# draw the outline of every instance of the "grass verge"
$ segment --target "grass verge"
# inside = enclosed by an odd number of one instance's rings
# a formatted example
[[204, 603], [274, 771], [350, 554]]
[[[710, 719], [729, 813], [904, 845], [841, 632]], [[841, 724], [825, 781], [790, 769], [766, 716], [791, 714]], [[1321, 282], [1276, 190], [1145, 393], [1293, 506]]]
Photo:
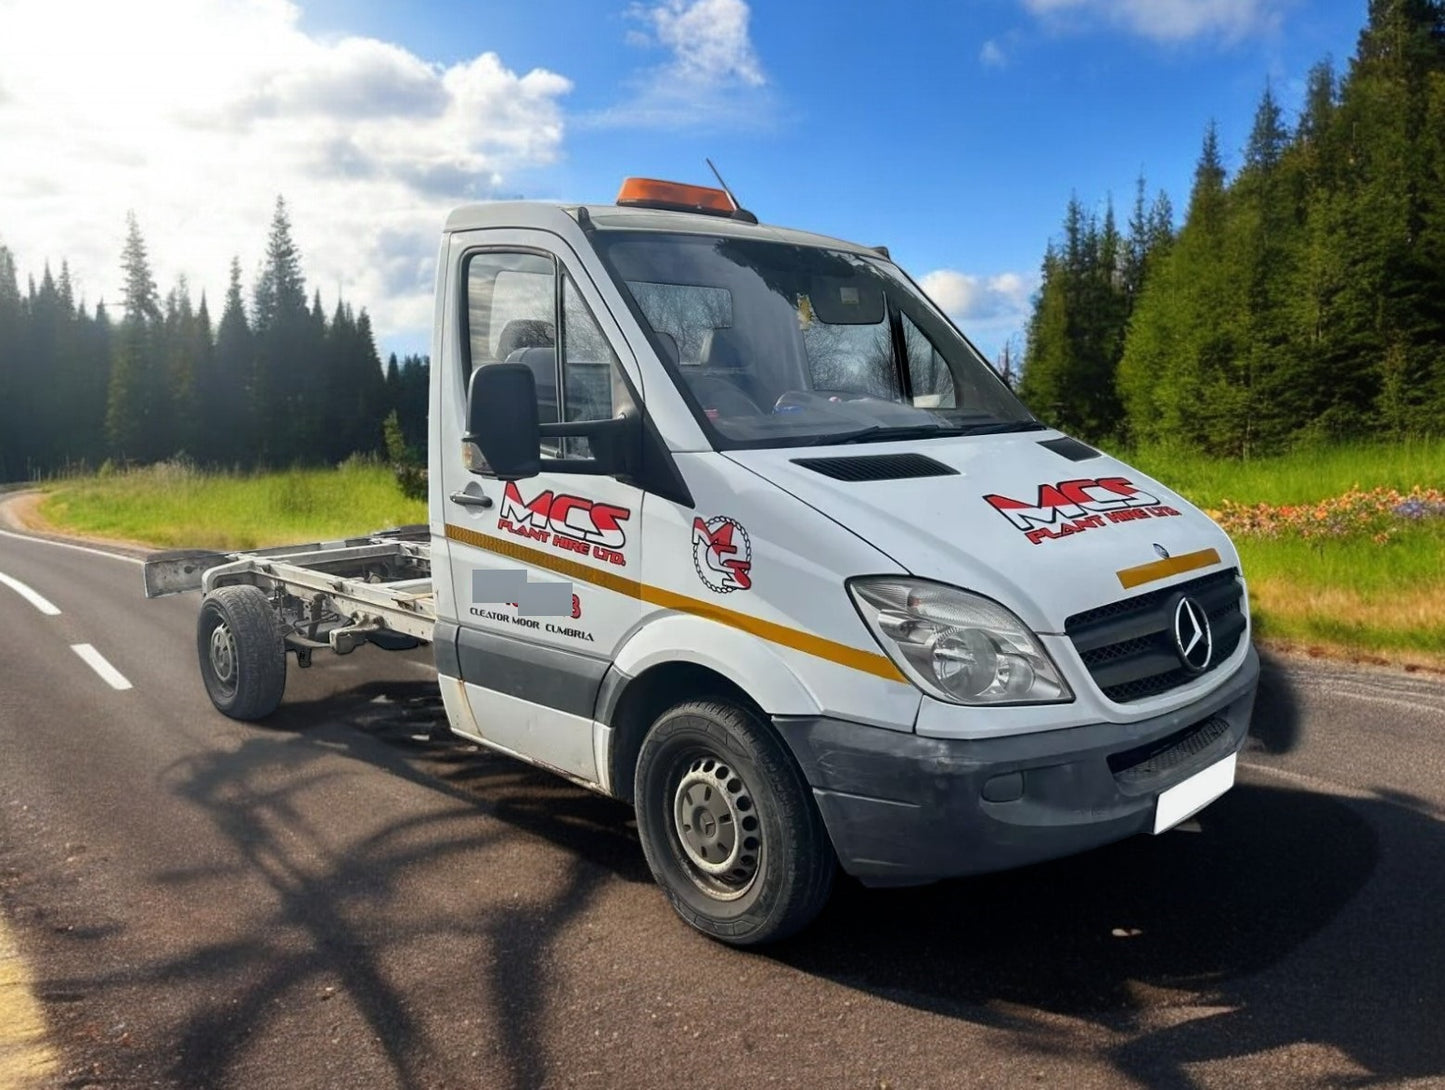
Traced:
[[44, 486], [47, 493], [38, 510], [42, 518], [58, 528], [90, 536], [146, 543], [162, 548], [195, 546], [222, 549], [249, 549], [358, 535], [390, 526], [427, 522], [426, 504], [403, 497], [388, 466], [352, 460], [337, 469], [302, 469], [246, 476], [203, 472], [183, 464], [169, 463], [100, 476], [56, 480]]
[[[1376, 540], [1371, 526], [1329, 537], [1306, 538], [1288, 529], [1273, 534], [1233, 533], [1249, 584], [1258, 637], [1268, 644], [1318, 654], [1445, 672], [1445, 518], [1417, 520], [1398, 520], [1385, 541]], [[1245, 462], [1220, 460], [1154, 447], [1122, 456], [1205, 509], [1216, 510], [1226, 503], [1286, 506], [1319, 504], [1358, 489], [1393, 488], [1404, 494], [1414, 487], [1445, 489], [1445, 440], [1379, 445], [1340, 446]]]
[[[387, 526], [426, 521], [425, 504], [403, 498], [388, 467], [352, 461], [335, 470], [299, 470], [248, 477], [206, 473], [175, 463], [120, 473], [50, 482], [39, 513], [55, 526], [85, 535], [131, 540], [166, 547], [254, 548], [354, 535]], [[1402, 523], [1384, 542], [1364, 531], [1308, 540], [1286, 531], [1273, 535], [1235, 534], [1250, 588], [1257, 633], [1268, 644], [1307, 652], [1445, 671], [1445, 518]], [[1246, 462], [1230, 462], [1162, 448], [1139, 449], [1122, 457], [1209, 510], [1225, 503], [1287, 505], [1320, 503], [1359, 488], [1445, 488], [1445, 440], [1388, 445], [1335, 447]]]

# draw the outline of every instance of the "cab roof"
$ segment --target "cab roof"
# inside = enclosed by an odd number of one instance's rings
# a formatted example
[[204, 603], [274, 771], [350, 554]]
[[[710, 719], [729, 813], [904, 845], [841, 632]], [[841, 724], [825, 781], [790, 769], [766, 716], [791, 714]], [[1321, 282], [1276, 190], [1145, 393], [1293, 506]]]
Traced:
[[585, 209], [585, 215], [599, 229], [649, 231], [763, 239], [796, 245], [826, 248], [879, 256], [876, 248], [822, 235], [768, 224], [753, 224], [739, 219], [699, 213], [620, 205], [578, 205], [528, 201], [502, 201], [467, 205], [455, 209], [448, 216], [445, 227], [447, 233], [490, 228], [527, 228], [557, 231], [564, 217], [575, 226], [579, 220], [579, 210]]

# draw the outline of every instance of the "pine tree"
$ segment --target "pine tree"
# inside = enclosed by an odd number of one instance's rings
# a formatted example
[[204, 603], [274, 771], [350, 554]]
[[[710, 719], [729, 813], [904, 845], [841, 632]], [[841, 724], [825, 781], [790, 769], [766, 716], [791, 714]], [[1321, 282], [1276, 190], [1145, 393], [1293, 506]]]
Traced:
[[1230, 207], [1231, 252], [1237, 256], [1236, 274], [1243, 283], [1242, 312], [1237, 316], [1240, 334], [1236, 348], [1241, 365], [1236, 380], [1242, 399], [1240, 453], [1245, 455], [1282, 449], [1293, 432], [1316, 411], [1307, 362], [1300, 349], [1292, 323], [1292, 288], [1298, 279], [1304, 240], [1287, 154], [1290, 150], [1290, 137], [1271, 89], [1267, 85], [1255, 115], [1242, 169], [1232, 188]]
[[1117, 434], [1123, 418], [1116, 390], [1115, 373], [1128, 321], [1129, 301], [1124, 240], [1119, 236], [1111, 204], [1107, 206], [1102, 227], [1074, 197], [1065, 213], [1063, 246], [1046, 254], [1039, 297], [1029, 326], [1028, 343], [1019, 394], [1045, 419], [1054, 425], [1095, 441], [1105, 440]]
[[1445, 8], [1431, 0], [1372, 0], [1355, 58], [1341, 89], [1335, 120], [1343, 155], [1339, 183], [1323, 206], [1332, 259], [1339, 266], [1338, 291], [1333, 300], [1327, 362], [1333, 399], [1325, 418], [1331, 433], [1356, 434], [1378, 423], [1394, 431], [1424, 431], [1436, 426], [1431, 397], [1440, 367], [1439, 344], [1445, 328], [1445, 271], [1433, 259], [1429, 225], [1437, 220], [1445, 197], [1432, 183], [1431, 148], [1437, 137], [1428, 127], [1434, 88], [1445, 73]]
[[1244, 310], [1243, 290], [1233, 269], [1238, 241], [1230, 233], [1228, 191], [1215, 125], [1208, 125], [1196, 168], [1185, 224], [1169, 248], [1168, 258], [1151, 277], [1136, 309], [1117, 375], [1132, 437], [1148, 442], [1178, 442], [1218, 452], [1239, 454], [1245, 446], [1248, 400], [1239, 316]]
[[164, 407], [169, 393], [160, 377], [163, 372], [156, 362], [160, 316], [155, 285], [141, 232], [134, 213], [127, 213], [127, 238], [122, 257], [125, 302], [124, 315], [115, 337], [106, 422], [106, 428], [112, 450], [119, 457], [148, 462], [164, 454], [164, 436], [158, 434], [156, 424], [165, 416]]
[[258, 438], [255, 422], [257, 367], [254, 340], [247, 317], [243, 297], [239, 259], [233, 258], [230, 270], [230, 281], [216, 337], [215, 360], [210, 388], [204, 396], [201, 414], [212, 458], [223, 466], [251, 465], [255, 463]]
[[74, 406], [77, 435], [80, 441], [79, 459], [92, 466], [99, 466], [107, 456], [108, 444], [106, 425], [108, 396], [113, 351], [112, 340], [113, 329], [105, 306], [103, 300], [96, 305], [94, 316], [87, 320], [81, 307], [80, 362], [78, 370], [83, 379]]
[[[427, 439], [427, 411], [429, 384], [429, 359], [419, 355], [407, 355], [400, 363], [391, 399], [386, 404], [396, 410], [400, 426], [409, 446], [424, 451]], [[388, 377], [390, 381], [391, 369], [388, 365]]]
[[314, 328], [307, 304], [299, 252], [293, 240], [284, 198], [278, 196], [268, 239], [265, 262], [254, 291], [253, 322], [257, 359], [256, 384], [256, 420], [262, 460], [275, 466], [316, 458], [316, 451], [307, 451], [301, 389], [306, 368], [315, 366]]
[[18, 418], [21, 412], [16, 391], [21, 331], [22, 309], [16, 268], [13, 256], [7, 247], [0, 245], [0, 483], [22, 478], [23, 455], [17, 440]]

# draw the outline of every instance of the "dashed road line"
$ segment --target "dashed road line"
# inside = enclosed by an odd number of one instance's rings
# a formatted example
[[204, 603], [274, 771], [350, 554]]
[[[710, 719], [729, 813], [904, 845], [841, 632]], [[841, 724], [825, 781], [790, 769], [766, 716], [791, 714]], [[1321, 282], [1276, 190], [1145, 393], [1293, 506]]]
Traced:
[[127, 690], [132, 688], [132, 684], [117, 670], [90, 644], [71, 645], [72, 650], [85, 662], [108, 684], [116, 690]]
[[8, 587], [25, 599], [41, 613], [48, 616], [55, 616], [60, 614], [61, 610], [35, 590], [19, 580], [0, 572], [0, 583]]

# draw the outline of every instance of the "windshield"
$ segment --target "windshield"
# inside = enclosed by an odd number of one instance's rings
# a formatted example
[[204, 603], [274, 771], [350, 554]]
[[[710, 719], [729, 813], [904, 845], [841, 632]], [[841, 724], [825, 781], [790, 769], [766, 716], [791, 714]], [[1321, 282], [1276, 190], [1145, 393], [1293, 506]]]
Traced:
[[600, 251], [650, 327], [656, 346], [719, 449], [871, 441], [1041, 427], [974, 350], [887, 262], [858, 254], [773, 241], [689, 234], [612, 231], [595, 236]]

